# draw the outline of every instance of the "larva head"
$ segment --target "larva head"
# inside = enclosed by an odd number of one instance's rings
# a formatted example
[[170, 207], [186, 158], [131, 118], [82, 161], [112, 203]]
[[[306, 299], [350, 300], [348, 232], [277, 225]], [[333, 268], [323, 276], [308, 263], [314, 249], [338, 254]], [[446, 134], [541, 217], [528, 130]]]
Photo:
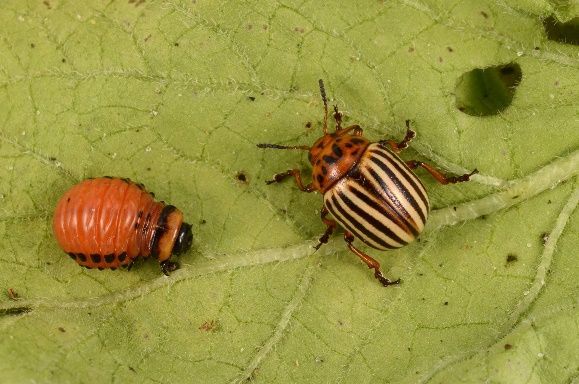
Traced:
[[179, 230], [177, 237], [173, 246], [172, 254], [179, 255], [189, 250], [192, 244], [193, 236], [190, 224], [183, 222]]

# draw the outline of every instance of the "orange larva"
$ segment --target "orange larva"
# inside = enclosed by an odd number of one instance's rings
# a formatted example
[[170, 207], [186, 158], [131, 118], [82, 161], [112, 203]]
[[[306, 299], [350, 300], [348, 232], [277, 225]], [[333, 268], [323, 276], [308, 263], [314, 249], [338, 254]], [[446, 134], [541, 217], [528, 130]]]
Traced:
[[183, 222], [183, 213], [175, 207], [155, 200], [154, 195], [146, 190], [143, 185], [126, 179], [107, 177], [85, 180], [69, 189], [58, 202], [53, 219], [53, 230], [60, 246], [67, 253], [80, 265], [88, 268], [113, 269], [120, 267], [131, 267], [136, 258], [154, 256], [159, 261], [162, 272], [166, 275], [178, 268], [177, 263], [169, 261], [172, 254], [179, 254], [189, 249], [192, 242], [191, 225]]

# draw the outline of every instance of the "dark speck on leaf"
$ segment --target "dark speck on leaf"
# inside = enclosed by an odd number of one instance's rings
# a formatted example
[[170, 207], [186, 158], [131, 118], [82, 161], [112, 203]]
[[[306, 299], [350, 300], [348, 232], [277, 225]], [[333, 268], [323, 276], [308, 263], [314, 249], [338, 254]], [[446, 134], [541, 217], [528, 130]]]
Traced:
[[306, 125], [305, 123], [306, 128], [309, 128], [307, 129], [311, 128], [312, 124], [311, 122], [306, 122]]
[[62, 58], [61, 61], [62, 63], [66, 63], [66, 59], [64, 58]]
[[30, 46], [31, 48], [35, 48], [35, 44], [33, 43], [31, 43]]
[[504, 345], [504, 349], [507, 350], [513, 349], [512, 348], [513, 346], [512, 345], [507, 343], [507, 344]]
[[175, 47], [178, 47], [179, 45], [178, 41], [177, 43], [176, 41], [174, 44]]
[[255, 101], [256, 98], [253, 96], [248, 96], [248, 99], [251, 101]]
[[545, 245], [549, 239], [549, 233], [543, 232], [540, 237], [541, 237], [542, 244]]
[[506, 259], [507, 263], [512, 263], [518, 261], [518, 257], [514, 254], [510, 253], [511, 254], [508, 254]]
[[203, 220], [200, 220], [200, 224], [203, 224], [201, 225], [206, 224], [206, 220], [205, 219], [201, 219]]
[[51, 157], [48, 158], [50, 162], [51, 161], [56, 161], [56, 158], [51, 156]]
[[236, 178], [239, 181], [243, 183], [246, 183], [247, 181], [247, 177], [245, 173], [241, 171], [242, 172], [237, 173]]
[[480, 14], [486, 19], [488, 19], [489, 15], [484, 11], [480, 11]]
[[452, 52], [450, 53], [454, 52], [454, 49], [453, 48], [449, 46], [450, 47], [447, 47], [448, 52]]
[[58, 330], [63, 333], [67, 331], [62, 327], [58, 327]]

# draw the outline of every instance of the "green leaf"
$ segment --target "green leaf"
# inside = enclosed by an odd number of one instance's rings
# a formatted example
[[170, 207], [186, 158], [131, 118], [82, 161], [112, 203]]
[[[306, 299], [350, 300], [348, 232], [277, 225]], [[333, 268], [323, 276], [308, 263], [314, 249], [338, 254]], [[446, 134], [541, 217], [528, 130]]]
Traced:
[[[320, 2], [110, 1], [9, 1], [0, 9], [0, 265], [0, 372], [1, 382], [230, 383], [251, 380], [262, 383], [310, 382], [479, 383], [575, 383], [579, 368], [578, 214], [579, 133], [577, 115], [579, 52], [576, 45], [548, 39], [542, 20], [553, 17], [565, 22], [576, 16], [577, 7], [558, 1], [468, 1]], [[403, 158], [425, 160], [449, 173], [461, 174], [476, 168], [480, 171], [469, 183], [441, 186], [420, 169], [433, 206], [430, 221], [419, 242], [389, 253], [361, 247], [380, 261], [386, 276], [403, 280], [400, 286], [384, 288], [346, 247], [339, 233], [316, 253], [313, 248], [325, 228], [319, 219], [320, 194], [301, 194], [292, 182], [268, 186], [263, 182], [275, 173], [298, 166], [309, 181], [310, 168], [304, 152], [261, 150], [255, 143], [312, 144], [320, 135], [323, 110], [316, 83], [323, 77], [330, 103], [338, 105], [347, 124], [360, 124], [370, 140], [402, 139], [407, 118], [418, 135]], [[59, 249], [51, 230], [52, 211], [63, 192], [84, 178], [105, 175], [128, 177], [145, 184], [157, 197], [181, 208], [194, 229], [194, 248], [179, 258], [182, 267], [167, 278], [153, 259], [139, 262], [130, 272], [83, 270]], [[466, 114], [457, 109], [457, 96], [484, 97], [476, 82], [459, 83], [465, 73], [516, 64], [521, 70], [521, 82], [510, 84], [504, 108], [483, 116]]]

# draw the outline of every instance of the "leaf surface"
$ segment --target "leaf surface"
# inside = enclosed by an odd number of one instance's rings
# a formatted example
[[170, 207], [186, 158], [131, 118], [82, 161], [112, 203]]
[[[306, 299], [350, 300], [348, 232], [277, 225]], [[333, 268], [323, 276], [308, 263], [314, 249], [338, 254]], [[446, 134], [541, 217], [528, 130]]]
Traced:
[[[579, 370], [578, 272], [575, 259], [579, 245], [578, 199], [579, 139], [577, 104], [579, 63], [577, 46], [548, 40], [540, 20], [553, 15], [566, 22], [578, 9], [553, 1], [447, 1], [339, 2], [322, 6], [316, 2], [114, 1], [82, 2], [48, 0], [43, 2], [6, 1], [0, 12], [0, 203], [0, 290], [7, 293], [0, 301], [0, 376], [3, 382], [230, 383], [252, 380], [257, 382], [530, 383], [575, 382]], [[361, 247], [380, 261], [387, 276], [404, 280], [400, 286], [384, 288], [345, 246], [340, 233], [316, 253], [313, 248], [324, 229], [319, 219], [320, 195], [300, 193], [292, 182], [268, 186], [263, 182], [274, 173], [298, 167], [309, 181], [310, 168], [304, 152], [258, 150], [255, 143], [312, 144], [320, 135], [323, 110], [317, 87], [319, 77], [325, 81], [329, 101], [344, 112], [345, 124], [360, 124], [371, 141], [403, 138], [407, 118], [418, 135], [402, 157], [426, 161], [450, 173], [462, 174], [476, 168], [481, 172], [466, 184], [441, 186], [420, 170], [434, 209], [420, 241], [390, 253]], [[59, 249], [51, 230], [52, 211], [61, 194], [83, 178], [106, 175], [128, 177], [143, 183], [160, 199], [179, 207], [193, 226], [194, 248], [180, 257], [181, 268], [168, 278], [161, 275], [155, 260], [140, 261], [130, 272], [82, 270]], [[457, 109], [455, 87], [465, 72], [511, 64], [520, 66], [522, 75], [507, 109], [485, 117], [466, 114]]]

